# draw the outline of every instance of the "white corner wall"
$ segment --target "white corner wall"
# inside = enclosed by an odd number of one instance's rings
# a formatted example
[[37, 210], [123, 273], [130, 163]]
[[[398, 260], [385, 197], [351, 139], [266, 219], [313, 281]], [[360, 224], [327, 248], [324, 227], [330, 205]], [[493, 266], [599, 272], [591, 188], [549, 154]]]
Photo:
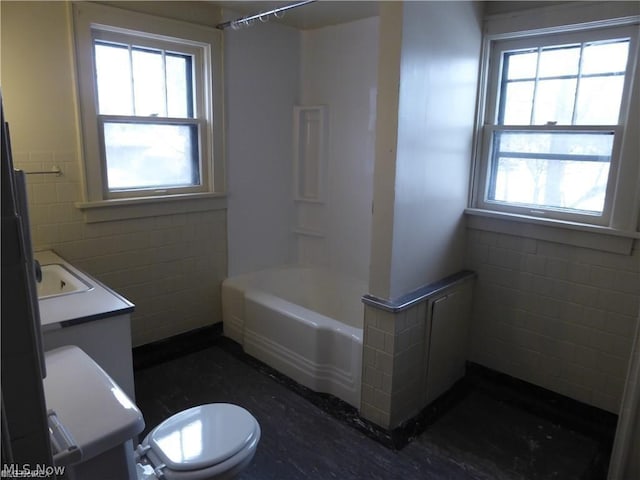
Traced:
[[226, 92], [228, 195], [228, 272], [229, 276], [290, 262], [291, 236], [290, 230], [292, 210], [292, 110], [299, 98], [299, 84], [300, 34], [296, 29], [274, 24], [259, 24], [249, 28], [225, 31], [225, 88]]
[[371, 207], [373, 192], [373, 169], [374, 161], [379, 23], [378, 16], [344, 24], [302, 32], [301, 81], [302, 105], [326, 105], [328, 117], [328, 132], [326, 162], [326, 197], [323, 204], [296, 202], [296, 222], [299, 227], [311, 225], [312, 229], [323, 235], [313, 238], [298, 236], [298, 242], [315, 242], [321, 252], [320, 258], [304, 258], [303, 247], [297, 244], [297, 260], [304, 263], [317, 262], [367, 282], [369, 275], [371, 221]]
[[[380, 10], [392, 24], [401, 24], [401, 35], [399, 51], [400, 79], [389, 78], [379, 100], [378, 121], [387, 123], [378, 126], [379, 145], [376, 154], [376, 196], [374, 211], [371, 293], [384, 298], [396, 298], [421, 286], [438, 280], [463, 268], [465, 245], [464, 210], [467, 204], [481, 38], [481, 14], [479, 5], [472, 2], [406, 2]], [[397, 144], [392, 144], [395, 119], [392, 111], [394, 95], [398, 95], [397, 121]], [[398, 43], [397, 30], [389, 29], [388, 45], [392, 48]], [[391, 51], [386, 53], [390, 64], [396, 61]], [[380, 78], [391, 75], [380, 68]], [[392, 198], [393, 210], [389, 212], [388, 197]], [[387, 36], [380, 40], [387, 45]], [[394, 90], [394, 80], [399, 86]]]
[[406, 2], [404, 8], [396, 178], [393, 253], [390, 297], [394, 298], [418, 287], [438, 280], [463, 268], [465, 232], [463, 214], [468, 198], [468, 182], [472, 152], [476, 90], [481, 42], [481, 17], [477, 7], [471, 2]]

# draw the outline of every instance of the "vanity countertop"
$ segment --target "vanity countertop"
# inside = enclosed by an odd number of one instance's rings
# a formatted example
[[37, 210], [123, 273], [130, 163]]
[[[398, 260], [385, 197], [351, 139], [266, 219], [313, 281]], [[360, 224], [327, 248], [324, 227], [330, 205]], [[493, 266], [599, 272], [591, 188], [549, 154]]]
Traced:
[[82, 291], [69, 294], [39, 299], [39, 306], [42, 331], [64, 327], [112, 316], [129, 313], [134, 310], [134, 304], [90, 276], [75, 267], [51, 250], [34, 252], [34, 257], [42, 266], [50, 264], [61, 264], [94, 288], [87, 291]]

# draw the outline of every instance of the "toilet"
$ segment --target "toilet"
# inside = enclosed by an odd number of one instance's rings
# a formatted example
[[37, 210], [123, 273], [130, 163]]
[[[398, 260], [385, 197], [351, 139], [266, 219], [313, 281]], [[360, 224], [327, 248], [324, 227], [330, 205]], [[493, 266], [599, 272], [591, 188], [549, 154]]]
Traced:
[[54, 464], [67, 466], [65, 477], [71, 480], [225, 480], [234, 478], [253, 460], [262, 432], [257, 421], [245, 408], [227, 403], [213, 403], [193, 407], [175, 414], [158, 425], [134, 448], [134, 440], [145, 426], [141, 412], [113, 380], [79, 347], [65, 346], [45, 353], [47, 376], [43, 382], [54, 452]]
[[187, 480], [232, 479], [248, 465], [254, 456], [260, 436], [260, 427], [254, 417], [245, 409], [236, 405], [220, 403], [193, 407], [172, 416], [153, 429], [135, 450], [137, 480], [151, 480], [162, 478], [169, 480]]

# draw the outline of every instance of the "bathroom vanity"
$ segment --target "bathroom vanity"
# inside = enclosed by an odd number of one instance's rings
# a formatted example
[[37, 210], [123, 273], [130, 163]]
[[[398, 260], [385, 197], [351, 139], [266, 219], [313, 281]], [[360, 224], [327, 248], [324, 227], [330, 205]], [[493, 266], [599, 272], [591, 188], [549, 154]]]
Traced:
[[134, 308], [133, 304], [95, 279], [79, 270], [52, 251], [40, 251], [34, 255], [42, 267], [43, 277], [38, 295], [44, 350], [48, 351], [66, 345], [76, 345], [91, 357], [124, 391], [135, 402], [130, 324], [130, 315]]

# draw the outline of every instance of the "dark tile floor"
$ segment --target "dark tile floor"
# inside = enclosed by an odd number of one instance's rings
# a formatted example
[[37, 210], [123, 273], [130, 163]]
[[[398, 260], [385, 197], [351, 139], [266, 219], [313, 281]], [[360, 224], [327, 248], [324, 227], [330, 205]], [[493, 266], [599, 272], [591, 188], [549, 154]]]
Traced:
[[471, 389], [424, 432], [399, 451], [390, 449], [311, 402], [268, 373], [268, 369], [259, 368], [222, 344], [218, 344], [158, 363], [139, 363], [135, 373], [137, 403], [144, 414], [147, 425], [144, 433], [167, 417], [185, 408], [209, 402], [226, 402], [238, 404], [252, 412], [261, 425], [262, 436], [254, 461], [241, 475], [240, 480], [339, 479], [343, 480], [480, 479], [492, 480], [523, 479], [597, 480], [605, 478], [606, 457], [610, 445], [603, 445], [602, 440], [582, 434], [520, 409], [480, 389]]

